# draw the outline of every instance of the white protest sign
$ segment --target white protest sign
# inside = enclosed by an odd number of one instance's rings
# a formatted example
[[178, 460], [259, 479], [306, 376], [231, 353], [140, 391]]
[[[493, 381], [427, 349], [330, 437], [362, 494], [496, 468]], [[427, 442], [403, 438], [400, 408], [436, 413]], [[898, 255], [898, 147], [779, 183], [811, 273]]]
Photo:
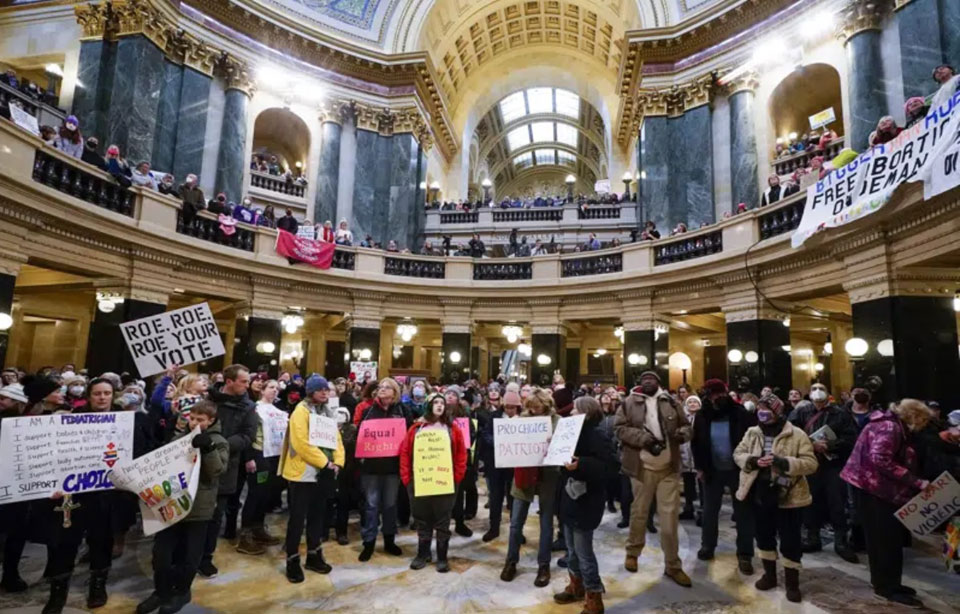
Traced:
[[336, 420], [328, 417], [315, 414], [311, 414], [309, 424], [309, 444], [315, 446], [326, 449], [336, 450], [338, 446], [338, 429]]
[[120, 324], [121, 331], [141, 377], [145, 377], [163, 372], [170, 364], [187, 365], [223, 355], [225, 351], [214, 319], [207, 302]]
[[550, 441], [548, 452], [542, 464], [546, 466], [559, 465], [564, 465], [571, 462], [583, 425], [586, 415], [580, 414], [560, 419]]
[[331, 409], [336, 409], [340, 407], [339, 397], [329, 396], [327, 403], [327, 407]]
[[364, 382], [377, 379], [377, 373], [378, 361], [350, 361], [350, 371], [355, 377], [357, 382]]
[[955, 187], [960, 183], [960, 127], [955, 134], [954, 141], [938, 159], [933, 164], [929, 181], [925, 182], [925, 188], [924, 199], [930, 199]]
[[35, 116], [25, 111], [15, 104], [10, 104], [9, 107], [11, 118], [14, 123], [35, 135], [39, 135], [38, 119]]
[[833, 107], [830, 107], [813, 115], [808, 118], [811, 129], [815, 130], [828, 125], [836, 120], [835, 112]]
[[540, 467], [548, 451], [552, 430], [551, 417], [542, 417], [514, 418], [511, 419], [499, 418], [493, 420], [494, 430], [495, 467], [499, 468], [522, 467]]
[[929, 535], [939, 527], [944, 522], [960, 512], [960, 483], [949, 473], [945, 471], [935, 480], [931, 481], [929, 487], [912, 499], [898, 510], [895, 515], [902, 524], [914, 535], [921, 537]]
[[192, 432], [136, 459], [119, 463], [114, 468], [110, 476], [117, 488], [134, 493], [138, 496], [145, 535], [151, 535], [178, 522], [187, 516], [192, 510], [199, 484], [200, 452], [192, 446], [193, 437], [200, 433], [199, 428]]
[[0, 504], [35, 499], [48, 498], [56, 492], [73, 494], [114, 488], [107, 473], [118, 463], [132, 458], [134, 412], [110, 412], [103, 413], [61, 414], [4, 418], [0, 435], [0, 464], [4, 469], [0, 474]]
[[271, 405], [261, 403], [257, 405], [256, 410], [261, 422], [263, 437], [263, 457], [276, 457], [281, 455], [283, 440], [287, 430], [289, 418], [287, 413]]
[[296, 233], [298, 237], [314, 240], [316, 239], [316, 235], [315, 226], [304, 224], [299, 226]]

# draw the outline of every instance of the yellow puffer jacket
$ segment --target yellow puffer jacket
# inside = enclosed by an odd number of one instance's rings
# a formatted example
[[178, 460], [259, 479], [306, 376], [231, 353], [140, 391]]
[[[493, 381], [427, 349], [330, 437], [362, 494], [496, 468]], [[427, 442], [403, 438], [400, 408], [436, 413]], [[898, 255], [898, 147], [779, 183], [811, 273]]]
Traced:
[[294, 410], [289, 420], [287, 433], [284, 439], [278, 470], [278, 474], [289, 481], [306, 482], [316, 481], [317, 471], [323, 469], [330, 462], [342, 468], [345, 461], [345, 453], [339, 429], [337, 435], [337, 449], [333, 451], [332, 462], [321, 448], [309, 444], [309, 424], [310, 416], [313, 412], [305, 401], [301, 401]]
[[[779, 508], [795, 508], [806, 507], [812, 503], [812, 496], [805, 476], [815, 473], [819, 466], [809, 438], [804, 431], [785, 421], [782, 431], [773, 439], [772, 454], [776, 457], [784, 457], [790, 466], [784, 475], [792, 480], [788, 488], [780, 488]], [[763, 457], [764, 435], [759, 425], [748, 429], [733, 454], [735, 463], [741, 468], [739, 486], [736, 495], [738, 500], [745, 501], [759, 473], [759, 468], [755, 467], [751, 470], [746, 469], [747, 461], [752, 457]], [[781, 475], [777, 467], [770, 467], [774, 475]]]

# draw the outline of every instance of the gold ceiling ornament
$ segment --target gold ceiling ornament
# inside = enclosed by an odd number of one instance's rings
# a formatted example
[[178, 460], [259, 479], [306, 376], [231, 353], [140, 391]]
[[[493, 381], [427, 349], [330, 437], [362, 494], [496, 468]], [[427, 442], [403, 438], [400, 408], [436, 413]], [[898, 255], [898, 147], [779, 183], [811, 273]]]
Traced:
[[108, 31], [108, 25], [112, 19], [112, 15], [109, 3], [91, 4], [77, 4], [74, 10], [77, 20], [83, 31], [83, 40], [92, 40], [104, 38]]
[[367, 104], [354, 102], [352, 103], [356, 110], [356, 128], [380, 133], [380, 109]]
[[633, 135], [637, 134], [642, 113], [638, 111], [636, 103], [638, 99], [636, 93], [639, 87], [643, 64], [639, 57], [639, 48], [635, 46], [628, 46], [619, 73], [620, 101], [616, 125], [618, 143], [626, 150]]
[[724, 93], [730, 96], [743, 91], [755, 92], [759, 86], [759, 74], [754, 70], [748, 70], [731, 79], [723, 88]]
[[880, 30], [884, 19], [890, 14], [892, 7], [890, 0], [850, 0], [848, 4], [841, 9], [838, 14], [839, 19], [836, 34], [838, 39], [845, 43], [856, 34], [866, 31], [875, 30]]
[[234, 89], [238, 90], [251, 97], [256, 89], [256, 84], [250, 73], [249, 68], [246, 63], [232, 56], [226, 52], [221, 52], [220, 56], [215, 60], [215, 72], [224, 79], [226, 90]]
[[118, 37], [141, 34], [153, 41], [163, 50], [166, 46], [166, 19], [160, 12], [145, 0], [113, 0], [107, 3], [112, 13], [116, 30], [113, 35]]
[[325, 100], [319, 108], [318, 120], [322, 123], [334, 123], [342, 126], [351, 116], [355, 114], [355, 109], [351, 106], [351, 102], [339, 99]]

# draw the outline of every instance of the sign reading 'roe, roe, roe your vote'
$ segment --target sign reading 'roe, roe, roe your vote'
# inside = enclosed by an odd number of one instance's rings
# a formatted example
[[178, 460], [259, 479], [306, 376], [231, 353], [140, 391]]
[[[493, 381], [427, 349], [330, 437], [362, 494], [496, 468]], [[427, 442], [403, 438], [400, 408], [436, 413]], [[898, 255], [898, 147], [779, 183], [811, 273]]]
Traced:
[[127, 346], [133, 357], [141, 378], [163, 372], [171, 364], [188, 365], [223, 355], [225, 351], [214, 319], [207, 302], [124, 323], [120, 327]]

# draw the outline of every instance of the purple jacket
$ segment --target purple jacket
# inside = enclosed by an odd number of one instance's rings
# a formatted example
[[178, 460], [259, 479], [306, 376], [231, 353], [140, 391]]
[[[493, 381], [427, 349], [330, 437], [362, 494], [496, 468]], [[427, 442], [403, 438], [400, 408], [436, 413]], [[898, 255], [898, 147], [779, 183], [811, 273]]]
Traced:
[[885, 501], [902, 506], [920, 491], [922, 481], [915, 473], [917, 465], [915, 450], [906, 442], [907, 430], [898, 417], [890, 411], [877, 411], [872, 414], [864, 427], [840, 476], [846, 482]]

